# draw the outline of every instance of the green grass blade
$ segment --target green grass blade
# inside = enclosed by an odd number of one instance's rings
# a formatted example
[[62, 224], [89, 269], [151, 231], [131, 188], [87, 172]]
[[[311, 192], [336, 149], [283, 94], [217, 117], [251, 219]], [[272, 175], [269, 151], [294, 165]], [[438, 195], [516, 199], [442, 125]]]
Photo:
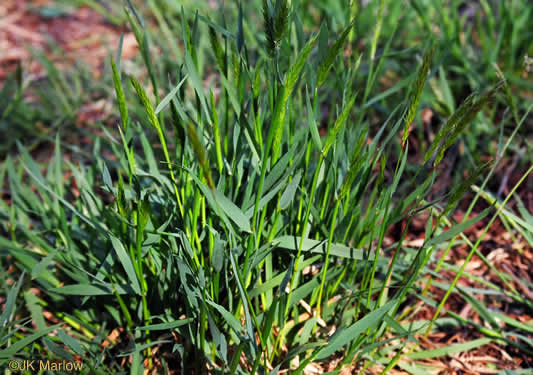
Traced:
[[182, 326], [190, 323], [194, 321], [194, 319], [190, 318], [186, 318], [184, 319], [177, 320], [170, 322], [164, 323], [154, 324], [138, 327], [137, 326], [136, 330], [141, 331], [150, 331], [167, 330], [171, 330]]
[[132, 287], [137, 294], [141, 294], [140, 284], [136, 274], [134, 264], [133, 266], [133, 261], [129, 256], [120, 240], [114, 236], [110, 236], [111, 242], [117, 256], [125, 271], [130, 282]]
[[351, 326], [341, 331], [337, 334], [331, 337], [326, 346], [317, 352], [316, 359], [318, 360], [326, 358], [342, 348], [344, 346], [357, 339], [362, 333], [370, 328], [378, 326], [382, 322], [383, 318], [392, 308], [397, 302], [396, 300], [391, 300], [381, 307], [367, 314]]
[[57, 328], [61, 326], [61, 324], [57, 324], [47, 328], [43, 330], [38, 331], [16, 342], [0, 352], [0, 358], [12, 358], [20, 351], [27, 347], [35, 341], [42, 337], [47, 335], [53, 331]]
[[[361, 249], [355, 249], [341, 244], [333, 243], [331, 246], [330, 254], [336, 256], [348, 259], [366, 260], [367, 259], [371, 260], [374, 259], [374, 254]], [[304, 238], [302, 246], [302, 251], [307, 252], [325, 254], [327, 253], [327, 240], [321, 241], [305, 238]], [[293, 251], [298, 251], [300, 244], [300, 237], [292, 236], [282, 236], [272, 241], [276, 246]]]
[[157, 107], [156, 106], [155, 113], [156, 115], [167, 107], [170, 102], [174, 97], [185, 81], [188, 77], [188, 75], [185, 75], [184, 77], [161, 101]]

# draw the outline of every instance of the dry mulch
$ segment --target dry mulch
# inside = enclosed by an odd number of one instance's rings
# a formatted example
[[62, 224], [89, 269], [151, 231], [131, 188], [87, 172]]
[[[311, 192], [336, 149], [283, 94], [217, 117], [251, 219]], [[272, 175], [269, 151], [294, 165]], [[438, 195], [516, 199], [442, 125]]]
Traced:
[[25, 72], [30, 73], [33, 79], [41, 78], [45, 73], [43, 68], [33, 57], [29, 49], [45, 52], [50, 59], [60, 68], [71, 67], [76, 60], [80, 60], [91, 68], [95, 79], [100, 77], [102, 68], [109, 51], [117, 51], [121, 33], [124, 33], [123, 54], [123, 59], [129, 59], [137, 54], [137, 44], [133, 34], [126, 29], [115, 26], [106, 21], [102, 15], [85, 6], [69, 9], [67, 14], [51, 17], [44, 16], [39, 10], [53, 3], [49, 0], [35, 0], [31, 1], [15, 0], [3, 0], [0, 4], [0, 81], [16, 68], [17, 63], [21, 62]]

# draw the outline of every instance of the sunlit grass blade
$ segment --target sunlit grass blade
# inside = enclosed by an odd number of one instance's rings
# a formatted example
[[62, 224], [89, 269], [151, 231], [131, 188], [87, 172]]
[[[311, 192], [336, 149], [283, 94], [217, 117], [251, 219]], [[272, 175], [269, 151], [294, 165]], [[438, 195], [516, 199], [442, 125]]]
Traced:
[[183, 79], [164, 97], [156, 108], [154, 113], [156, 114], [156, 115], [167, 107], [170, 102], [174, 97], [185, 81], [188, 77], [186, 74]]

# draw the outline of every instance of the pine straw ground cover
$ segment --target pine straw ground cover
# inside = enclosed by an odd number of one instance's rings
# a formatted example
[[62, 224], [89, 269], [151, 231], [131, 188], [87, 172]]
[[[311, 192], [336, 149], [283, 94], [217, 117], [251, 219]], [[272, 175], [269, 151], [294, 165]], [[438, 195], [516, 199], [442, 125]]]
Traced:
[[[45, 54], [32, 52], [44, 70], [28, 63], [25, 49], [18, 49], [24, 70], [2, 66], [7, 75], [0, 99], [0, 127], [13, 136], [2, 143], [0, 226], [2, 281], [0, 327], [0, 363], [8, 374], [11, 360], [81, 361], [87, 374], [132, 373], [471, 373], [527, 373], [533, 362], [532, 284], [531, 275], [533, 232], [531, 162], [531, 81], [528, 76], [528, 56], [533, 54], [527, 21], [533, 10], [527, 2], [471, 2], [409, 1], [409, 8], [392, 1], [361, 2], [259, 1], [239, 5], [208, 2], [198, 4], [151, 1], [104, 8], [99, 2], [79, 0], [75, 6], [67, 2], [4, 3], [9, 12], [0, 29], [6, 35], [30, 36], [37, 23], [43, 29], [72, 22], [87, 44], [49, 33], [67, 51], [83, 44], [94, 48], [92, 70], [69, 71], [52, 43]], [[81, 29], [87, 20], [110, 33], [112, 57], [101, 64], [102, 46]], [[137, 60], [127, 60], [138, 49]]]

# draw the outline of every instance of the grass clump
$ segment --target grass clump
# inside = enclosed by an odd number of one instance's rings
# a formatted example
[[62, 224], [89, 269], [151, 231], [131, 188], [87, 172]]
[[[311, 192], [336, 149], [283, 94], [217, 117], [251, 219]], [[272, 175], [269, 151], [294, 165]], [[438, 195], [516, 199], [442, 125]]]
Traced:
[[[448, 247], [468, 228], [489, 216], [492, 223], [531, 170], [513, 188], [500, 205], [494, 203], [477, 215], [455, 223], [451, 213], [471, 186], [487, 173], [488, 165], [474, 163], [470, 179], [435, 197], [433, 187], [442, 172], [437, 165], [490, 101], [504, 102], [503, 83], [492, 83], [486, 94], [468, 96], [458, 107], [450, 100], [450, 112], [434, 139], [426, 144], [425, 158], [410, 162], [411, 126], [425, 97], [448, 92], [445, 74], [441, 75], [446, 41], [412, 48], [412, 52], [426, 51], [412, 76], [379, 93], [379, 76], [393, 54], [398, 26], [386, 25], [384, 0], [379, 3], [367, 50], [355, 52], [357, 25], [369, 21], [364, 10], [347, 15], [334, 36], [325, 25], [305, 31], [299, 11], [287, 1], [262, 1], [263, 32], [251, 39], [242, 4], [235, 9], [235, 33], [226, 21], [218, 23], [197, 14], [188, 19], [183, 8], [170, 18], [184, 35], [179, 67], [171, 72], [150, 53], [150, 36], [139, 13], [129, 4], [126, 15], [138, 41], [148, 76], [147, 82], [121, 73], [121, 66], [111, 59], [112, 80], [117, 100], [117, 132], [95, 141], [88, 163], [76, 165], [63, 159], [65, 150], [57, 136], [53, 158], [44, 170], [21, 145], [17, 161], [8, 156], [0, 171], [9, 183], [10, 204], [2, 201], [2, 215], [10, 221], [1, 228], [0, 247], [18, 272], [8, 274], [17, 281], [6, 288], [6, 302], [0, 321], [0, 363], [12, 358], [82, 359], [87, 373], [98, 374], [151, 371], [163, 373], [168, 369], [209, 373], [272, 374], [288, 369], [294, 374], [304, 373], [312, 366], [338, 360], [337, 371], [346, 365], [363, 370], [375, 365], [386, 371], [396, 366], [408, 368], [404, 353], [417, 350], [421, 344], [415, 334], [430, 333], [450, 293], [459, 291], [489, 324], [488, 328], [452, 313], [455, 326], [473, 326], [482, 337], [475, 344], [495, 342], [530, 352], [530, 345], [518, 320], [509, 325], [527, 339], [515, 340], [492, 320], [488, 308], [455, 285], [480, 243], [464, 239], [471, 252], [452, 283], [446, 284], [437, 273], [445, 257], [435, 258], [436, 251]], [[422, 214], [428, 218], [423, 241], [415, 248], [403, 245], [410, 223]], [[414, 315], [418, 302], [435, 307], [435, 317], [413, 328], [402, 325], [404, 317]], [[533, 307], [500, 273], [505, 290], [487, 284], [491, 292], [501, 293], [524, 309]], [[435, 277], [440, 288], [449, 287], [443, 301], [436, 300], [428, 288]], [[406, 225], [392, 243], [385, 237], [399, 222]], [[521, 112], [510, 139], [517, 134], [528, 115]], [[216, 86], [207, 87], [203, 78], [207, 72], [216, 75]], [[430, 358], [434, 353], [423, 348], [409, 358]], [[74, 177], [77, 193], [63, 177], [67, 170]], [[406, 96], [387, 109], [385, 103], [394, 95]], [[50, 325], [41, 318], [49, 310], [57, 324]], [[391, 16], [401, 16], [397, 6], [390, 9]], [[446, 32], [453, 33], [453, 23], [447, 23]], [[23, 311], [29, 318], [18, 320]]]

